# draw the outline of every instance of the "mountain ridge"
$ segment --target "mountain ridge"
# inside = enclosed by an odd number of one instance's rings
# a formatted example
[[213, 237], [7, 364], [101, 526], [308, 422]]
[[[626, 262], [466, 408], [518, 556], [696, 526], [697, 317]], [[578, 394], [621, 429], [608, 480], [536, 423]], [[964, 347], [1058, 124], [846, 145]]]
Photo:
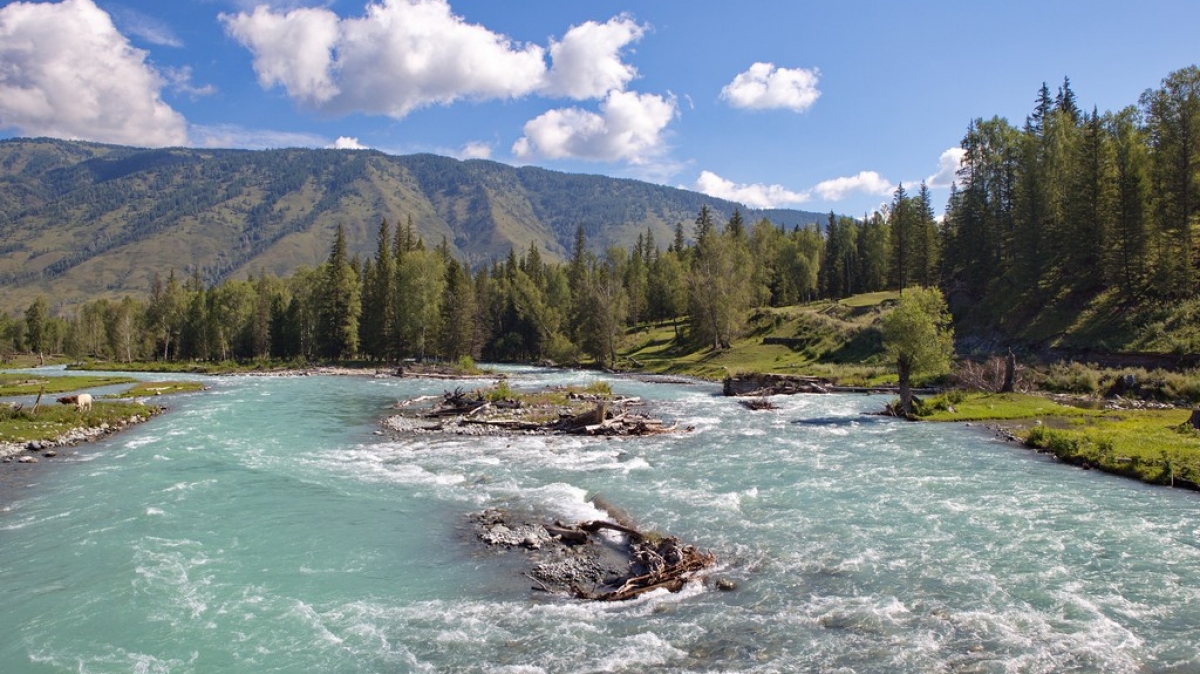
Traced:
[[721, 222], [738, 207], [749, 224], [769, 214], [773, 223], [786, 227], [824, 221], [826, 214], [780, 209], [761, 211], [691, 191], [622, 178], [560, 172], [533, 166], [515, 167], [488, 160], [461, 160], [430, 154], [390, 155], [374, 150], [289, 149], [267, 150], [179, 148], [151, 149], [44, 138], [0, 140], [0, 309], [13, 310], [44, 294], [55, 307], [73, 306], [89, 299], [147, 293], [155, 274], [199, 275], [207, 284], [263, 271], [282, 276], [325, 260], [335, 226], [344, 225], [350, 252], [368, 256], [374, 252], [380, 219], [399, 225], [411, 218], [417, 233], [431, 246], [445, 239], [455, 256], [475, 265], [503, 258], [511, 246], [523, 251], [536, 241], [548, 259], [566, 259], [578, 226], [583, 225], [591, 249], [600, 252], [613, 244], [628, 248], [648, 229], [661, 247], [672, 239], [677, 221], [690, 233], [692, 220], [705, 204]]

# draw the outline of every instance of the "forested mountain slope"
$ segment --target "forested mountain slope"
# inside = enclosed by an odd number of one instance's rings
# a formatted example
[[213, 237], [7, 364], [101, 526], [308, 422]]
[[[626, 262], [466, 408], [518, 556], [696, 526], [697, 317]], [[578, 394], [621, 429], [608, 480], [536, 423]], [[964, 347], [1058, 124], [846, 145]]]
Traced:
[[[49, 139], [0, 140], [0, 310], [14, 310], [45, 294], [54, 306], [69, 306], [101, 296], [145, 295], [155, 274], [189, 276], [197, 271], [207, 284], [264, 270], [282, 277], [302, 265], [316, 266], [326, 258], [334, 227], [344, 225], [349, 251], [367, 256], [373, 249], [380, 219], [403, 225], [410, 217], [418, 234], [431, 246], [445, 239], [456, 256], [473, 264], [504, 258], [511, 246], [523, 251], [538, 241], [548, 259], [565, 259], [578, 226], [584, 226], [590, 247], [597, 252], [615, 244], [629, 248], [648, 229], [662, 246], [671, 240], [677, 222], [689, 225], [705, 203], [719, 216], [727, 216], [738, 205], [696, 193], [632, 180], [554, 172], [534, 167], [517, 168], [484, 160], [463, 161], [432, 155], [391, 156], [379, 152], [297, 149], [264, 151], [185, 149], [144, 149]], [[771, 221], [784, 226], [825, 220], [823, 214], [771, 210]], [[748, 222], [764, 217], [762, 212], [742, 209]]]

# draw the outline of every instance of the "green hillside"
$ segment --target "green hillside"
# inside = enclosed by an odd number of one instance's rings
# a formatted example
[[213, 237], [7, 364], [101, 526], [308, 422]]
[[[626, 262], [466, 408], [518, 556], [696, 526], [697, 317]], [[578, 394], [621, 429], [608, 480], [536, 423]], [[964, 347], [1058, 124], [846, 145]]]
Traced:
[[[462, 161], [433, 155], [391, 156], [379, 152], [296, 149], [264, 151], [185, 149], [143, 149], [48, 139], [0, 140], [0, 309], [11, 310], [45, 294], [56, 309], [104, 296], [144, 295], [155, 274], [199, 275], [210, 283], [263, 270], [283, 276], [301, 265], [316, 265], [325, 259], [335, 226], [344, 225], [351, 254], [373, 252], [379, 219], [401, 224], [410, 217], [418, 233], [431, 245], [445, 239], [459, 258], [475, 264], [503, 258], [512, 246], [523, 250], [539, 242], [549, 260], [563, 259], [581, 224], [594, 251], [618, 244], [629, 248], [648, 228], [661, 245], [671, 240], [677, 222], [689, 225], [705, 203], [722, 218], [738, 205], [696, 193], [632, 180], [562, 173], [479, 160]], [[822, 214], [771, 210], [772, 222], [787, 226], [824, 220]], [[763, 217], [762, 212], [742, 209], [750, 222]]]

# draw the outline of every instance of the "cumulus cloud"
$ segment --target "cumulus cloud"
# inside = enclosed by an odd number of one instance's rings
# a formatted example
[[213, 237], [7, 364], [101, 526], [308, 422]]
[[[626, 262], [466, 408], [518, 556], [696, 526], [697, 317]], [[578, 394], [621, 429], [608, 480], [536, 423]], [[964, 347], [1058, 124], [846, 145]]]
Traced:
[[23, 134], [85, 139], [111, 143], [151, 146], [183, 145], [188, 140], [185, 118], [161, 100], [160, 93], [166, 83], [162, 76], [146, 62], [146, 52], [133, 48], [127, 39], [116, 29], [110, 16], [89, 0], [65, 0], [59, 3], [15, 2], [0, 9], [0, 128], [14, 128]]
[[342, 136], [337, 138], [331, 147], [332, 149], [345, 150], [364, 150], [369, 149], [368, 147], [360, 144], [357, 137], [350, 137]]
[[789, 109], [801, 113], [811, 107], [821, 95], [817, 85], [819, 77], [819, 70], [777, 68], [773, 63], [756, 62], [746, 71], [737, 75], [732, 82], [722, 89], [720, 96], [736, 108], [755, 109]]
[[943, 152], [939, 159], [938, 171], [933, 175], [928, 177], [925, 182], [929, 188], [949, 188], [957, 179], [957, 172], [961, 165], [966, 152], [960, 147], [952, 147]]
[[325, 103], [338, 94], [338, 87], [334, 84], [332, 75], [333, 49], [339, 38], [339, 21], [336, 15], [325, 9], [300, 8], [281, 15], [262, 4], [252, 14], [222, 15], [227, 31], [255, 54], [254, 67], [261, 85], [266, 88], [279, 84], [294, 98], [314, 106]]
[[841, 177], [821, 182], [813, 189], [821, 198], [830, 201], [838, 201], [852, 193], [863, 193], [873, 195], [886, 196], [891, 194], [895, 189], [895, 185], [881, 176], [876, 171], [863, 171], [854, 176], [848, 177]]
[[573, 108], [551, 110], [526, 123], [523, 136], [512, 146], [513, 155], [523, 159], [539, 156], [551, 159], [573, 158], [598, 161], [626, 161], [634, 165], [644, 164], [665, 151], [665, 129], [677, 114], [676, 98], [632, 92], [612, 91], [601, 104], [599, 113]]
[[791, 191], [780, 185], [746, 184], [736, 184], [705, 169], [700, 175], [695, 184], [696, 191], [718, 198], [741, 203], [752, 208], [775, 208], [787, 205], [803, 203], [809, 199], [809, 194]]
[[490, 159], [493, 152], [493, 144], [483, 141], [473, 141], [466, 144], [458, 153], [460, 158], [465, 159]]
[[636, 68], [622, 61], [622, 50], [628, 45], [639, 40], [646, 33], [646, 27], [638, 24], [630, 16], [622, 15], [601, 24], [591, 20], [569, 29], [561, 41], [551, 41], [550, 54], [553, 65], [546, 78], [545, 93], [559, 95], [578, 100], [600, 98], [613, 90], [623, 90], [637, 74]]
[[196, 125], [191, 128], [191, 144], [201, 147], [220, 148], [268, 149], [301, 147], [308, 148], [325, 148], [331, 145], [327, 138], [312, 134], [259, 129], [249, 129], [236, 125], [225, 124], [221, 125]]
[[387, 0], [367, 6], [364, 17], [343, 19], [325, 8], [302, 8], [281, 12], [260, 5], [251, 13], [220, 16], [228, 32], [254, 54], [254, 66], [263, 87], [282, 85], [291, 97], [310, 107], [338, 114], [358, 112], [401, 118], [418, 108], [465, 99], [502, 99], [526, 95], [543, 85], [545, 77], [545, 51], [541, 46], [517, 44], [479, 25], [470, 24], [452, 13], [446, 0]]

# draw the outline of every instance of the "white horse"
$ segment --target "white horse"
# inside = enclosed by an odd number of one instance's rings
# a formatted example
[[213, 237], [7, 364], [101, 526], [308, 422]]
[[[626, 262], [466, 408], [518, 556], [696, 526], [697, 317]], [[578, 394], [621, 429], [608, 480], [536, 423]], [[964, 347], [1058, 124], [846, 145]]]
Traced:
[[65, 396], [58, 398], [57, 402], [65, 405], [74, 404], [77, 411], [91, 411], [92, 407], [93, 399], [92, 395], [87, 393], [83, 393], [77, 395]]

